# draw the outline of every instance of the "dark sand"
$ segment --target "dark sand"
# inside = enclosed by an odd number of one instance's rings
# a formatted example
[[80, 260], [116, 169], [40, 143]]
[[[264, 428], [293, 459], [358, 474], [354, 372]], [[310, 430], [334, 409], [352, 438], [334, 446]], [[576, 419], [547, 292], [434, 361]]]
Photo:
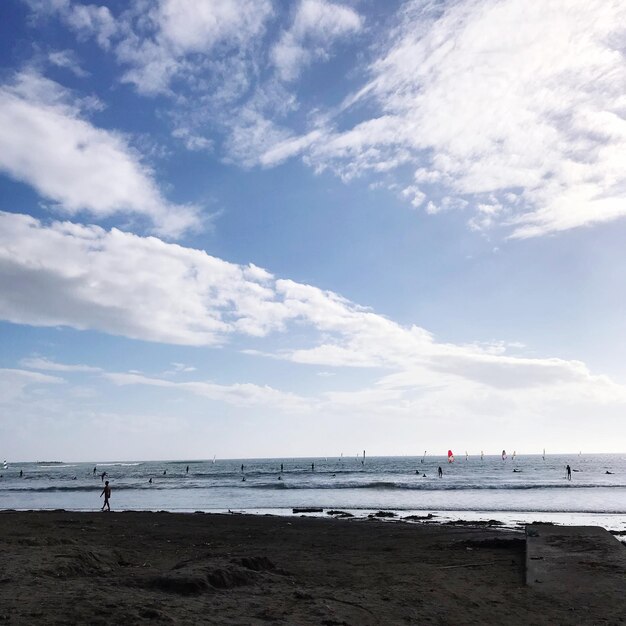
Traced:
[[555, 597], [525, 586], [525, 546], [523, 534], [494, 529], [360, 520], [134, 512], [120, 513], [78, 513], [60, 512], [0, 512], [0, 624], [116, 624], [165, 623], [370, 625], [375, 624], [626, 624], [626, 606], [608, 606], [578, 599], [576, 593]]

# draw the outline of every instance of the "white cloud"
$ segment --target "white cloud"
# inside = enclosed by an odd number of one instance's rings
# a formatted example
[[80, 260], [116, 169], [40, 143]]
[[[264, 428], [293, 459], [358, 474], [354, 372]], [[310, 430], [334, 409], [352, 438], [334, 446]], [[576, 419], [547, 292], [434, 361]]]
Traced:
[[61, 51], [53, 51], [48, 54], [48, 60], [53, 65], [64, 68], [69, 70], [78, 77], [86, 77], [88, 74], [81, 66], [76, 54], [71, 50], [63, 50]]
[[[473, 227], [513, 226], [512, 237], [529, 237], [615, 219], [626, 214], [623, 156], [626, 150], [625, 94], [626, 68], [621, 47], [626, 4], [599, 0], [556, 0], [530, 5], [523, 0], [472, 0], [450, 3], [444, 7], [415, 0], [404, 5], [398, 26], [387, 34], [387, 50], [370, 65], [371, 80], [343, 104], [354, 114], [356, 104], [367, 103], [375, 114], [341, 132], [328, 125], [312, 142], [290, 137], [281, 147], [271, 147], [260, 162], [274, 164], [300, 151], [315, 169], [331, 168], [344, 178], [395, 169], [406, 163], [414, 163], [421, 191], [429, 195], [429, 185], [439, 185], [437, 192], [478, 206], [494, 194], [507, 210], [498, 215], [480, 216]], [[434, 214], [438, 203], [432, 197], [427, 205]]]
[[[171, 81], [175, 78], [197, 77], [201, 80], [209, 80], [212, 73], [220, 74], [220, 66], [226, 64], [230, 70], [236, 68], [238, 61], [264, 32], [266, 20], [272, 15], [272, 6], [269, 0], [160, 0], [147, 10], [140, 2], [119, 17], [124, 35], [114, 48], [118, 61], [128, 67], [122, 79], [134, 84], [140, 93], [153, 94], [169, 91]], [[248, 78], [232, 71], [228, 71], [229, 82], [241, 82], [244, 86]], [[213, 66], [210, 54], [219, 47], [221, 59]], [[201, 56], [190, 61], [190, 55]]]
[[23, 397], [27, 391], [40, 385], [60, 384], [66, 382], [61, 378], [18, 369], [4, 369], [0, 368], [0, 403], [4, 404], [15, 401]]
[[[418, 406], [434, 411], [434, 398], [448, 408], [467, 403], [479, 411], [487, 408], [495, 414], [509, 401], [522, 410], [524, 396], [532, 399], [538, 412], [541, 401], [555, 406], [578, 399], [586, 406], [613, 406], [626, 404], [626, 387], [593, 373], [582, 362], [551, 358], [530, 358], [508, 355], [509, 344], [452, 344], [439, 341], [423, 327], [403, 326], [332, 292], [273, 276], [260, 267], [231, 264], [200, 251], [112, 230], [60, 222], [45, 226], [29, 216], [0, 213], [0, 318], [17, 323], [43, 326], [65, 325], [80, 329], [93, 329], [137, 339], [175, 344], [205, 346], [223, 344], [236, 334], [240, 341], [281, 333], [280, 349], [243, 350], [247, 353], [315, 366], [311, 371], [315, 377], [320, 368], [368, 368], [380, 381], [364, 389], [308, 400], [290, 393], [250, 383], [223, 385], [203, 381], [179, 383], [147, 377], [140, 373], [117, 374], [111, 379], [117, 384], [158, 385], [234, 404], [281, 404], [293, 408], [308, 406], [315, 410], [343, 411], [352, 406], [367, 411], [381, 411], [390, 397], [398, 399], [393, 412], [405, 416]], [[39, 358], [22, 361], [23, 365], [61, 371], [86, 370], [84, 366], [67, 366]], [[187, 366], [177, 364], [174, 371], [188, 371]], [[372, 401], [370, 409], [362, 404]]]
[[250, 383], [237, 383], [229, 385], [223, 385], [205, 381], [185, 382], [178, 383], [167, 380], [126, 373], [108, 373], [103, 376], [116, 385], [147, 385], [183, 391], [212, 400], [220, 401], [240, 407], [265, 406], [270, 406], [288, 413], [307, 411], [310, 407], [310, 402], [306, 399], [291, 393], [277, 390], [267, 385], [263, 386]]
[[48, 371], [71, 372], [81, 372], [92, 373], [101, 372], [100, 368], [82, 364], [65, 364], [56, 362], [43, 357], [29, 357], [21, 360], [20, 365], [27, 368]]
[[165, 243], [155, 238], [143, 238], [114, 229], [108, 232], [98, 227], [56, 222], [47, 227], [29, 216], [0, 213], [0, 283], [0, 317], [14, 322], [48, 326], [66, 325], [81, 329], [91, 328], [139, 339], [187, 345], [210, 345], [221, 342], [230, 334], [237, 332], [261, 337], [273, 329], [281, 328], [289, 314], [284, 304], [277, 300], [271, 285], [267, 285], [269, 274], [255, 266], [245, 267], [225, 262], [200, 251]]
[[329, 50], [333, 42], [337, 39], [359, 32], [362, 27], [362, 20], [358, 13], [347, 7], [322, 0], [302, 0], [297, 8], [291, 27], [283, 32], [279, 40], [272, 49], [270, 55], [280, 77], [285, 81], [290, 81], [296, 79], [304, 67], [316, 59], [323, 59], [329, 57]]
[[65, 212], [74, 214], [85, 211], [97, 218], [105, 218], [115, 214], [138, 215], [151, 222], [155, 232], [176, 237], [187, 229], [200, 225], [196, 207], [176, 205], [164, 199], [153, 178], [153, 174], [120, 134], [98, 128], [84, 118], [85, 106], [94, 106], [92, 100], [77, 100], [60, 85], [33, 72], [25, 72], [18, 75], [13, 83], [0, 86], [0, 169], [12, 177], [32, 185], [43, 197], [53, 200]]

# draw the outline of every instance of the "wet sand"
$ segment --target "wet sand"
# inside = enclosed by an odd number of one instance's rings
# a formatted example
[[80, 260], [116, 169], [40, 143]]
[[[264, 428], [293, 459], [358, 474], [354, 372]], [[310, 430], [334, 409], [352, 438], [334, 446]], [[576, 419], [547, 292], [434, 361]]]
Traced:
[[411, 524], [378, 520], [349, 520], [291, 517], [133, 512], [116, 513], [26, 512], [0, 512], [0, 623], [13, 624], [133, 624], [148, 623], [283, 624], [571, 624], [626, 623], [626, 606], [608, 606], [587, 597], [581, 603], [575, 591], [555, 597], [525, 585], [525, 545], [523, 533], [461, 525]]

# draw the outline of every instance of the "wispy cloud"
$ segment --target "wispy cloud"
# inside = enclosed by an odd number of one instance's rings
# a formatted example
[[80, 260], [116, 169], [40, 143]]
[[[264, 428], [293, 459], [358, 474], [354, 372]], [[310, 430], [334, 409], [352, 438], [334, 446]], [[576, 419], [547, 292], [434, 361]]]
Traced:
[[86, 212], [98, 219], [118, 214], [139, 216], [151, 223], [153, 230], [163, 235], [175, 237], [190, 228], [197, 228], [200, 224], [197, 207], [176, 205], [167, 201], [162, 195], [149, 168], [121, 134], [101, 129], [89, 122], [85, 114], [90, 108], [99, 107], [99, 102], [92, 99], [78, 99], [60, 85], [34, 72], [26, 71], [17, 75], [13, 82], [0, 86], [0, 169], [12, 177], [33, 186], [42, 196], [56, 203], [58, 209], [70, 214]]
[[[503, 224], [512, 228], [512, 237], [529, 237], [615, 219], [626, 213], [622, 159], [626, 146], [623, 85], [626, 79], [626, 66], [620, 44], [626, 8], [622, 3], [582, 0], [565, 2], [558, 0], [531, 6], [522, 0], [473, 0], [442, 5], [417, 1], [405, 3], [397, 27], [384, 35], [386, 51], [370, 64], [370, 80], [343, 104], [354, 116], [362, 104], [374, 112], [342, 132], [328, 125], [314, 137], [291, 138], [269, 149], [260, 161], [269, 165], [300, 152], [316, 170], [329, 168], [346, 179], [396, 170], [407, 163], [415, 166], [415, 180], [405, 183], [407, 196], [413, 204], [422, 205], [423, 193], [430, 198], [430, 214], [459, 202], [477, 210], [471, 226], [481, 229]], [[487, 215], [481, 208], [488, 204], [499, 209]]]
[[56, 362], [43, 357], [30, 357], [21, 359], [20, 364], [23, 367], [31, 369], [47, 371], [95, 373], [103, 371], [100, 368], [82, 364], [65, 364]]
[[210, 400], [215, 400], [242, 407], [261, 406], [270, 406], [288, 413], [307, 411], [311, 407], [311, 402], [293, 393], [280, 391], [269, 386], [249, 383], [237, 383], [229, 385], [223, 385], [212, 382], [203, 381], [187, 382], [177, 382], [135, 374], [125, 373], [107, 373], [103, 376], [113, 383], [120, 386], [133, 385], [145, 385], [172, 389], [194, 394]]
[[88, 73], [81, 67], [80, 62], [75, 52], [71, 50], [62, 50], [58, 51], [53, 51], [48, 54], [48, 60], [52, 65], [70, 70], [75, 75], [82, 78], [88, 76]]
[[64, 379], [54, 376], [18, 369], [14, 369], [0, 368], [0, 403], [5, 404], [21, 399], [29, 388], [37, 387], [39, 385], [54, 385], [64, 383]]
[[360, 15], [351, 8], [322, 0], [302, 0], [296, 9], [292, 24], [282, 34], [279, 40], [271, 49], [270, 56], [282, 80], [289, 81], [296, 79], [300, 74], [303, 67], [307, 66], [313, 59], [328, 58], [331, 45], [336, 40], [362, 30], [362, 20]]

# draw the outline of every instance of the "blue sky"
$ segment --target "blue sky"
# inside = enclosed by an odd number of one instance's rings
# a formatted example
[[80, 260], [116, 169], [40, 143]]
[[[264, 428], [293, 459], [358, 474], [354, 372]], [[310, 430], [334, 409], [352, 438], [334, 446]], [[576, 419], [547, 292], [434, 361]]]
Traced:
[[621, 451], [626, 433], [626, 298], [625, 199], [626, 109], [624, 47], [626, 9], [620, 2], [491, 0], [427, 2], [220, 0], [138, 0], [89, 4], [75, 0], [7, 0], [0, 5], [0, 458], [78, 460], [318, 455], [443, 453], [449, 448], [478, 453], [561, 451]]

